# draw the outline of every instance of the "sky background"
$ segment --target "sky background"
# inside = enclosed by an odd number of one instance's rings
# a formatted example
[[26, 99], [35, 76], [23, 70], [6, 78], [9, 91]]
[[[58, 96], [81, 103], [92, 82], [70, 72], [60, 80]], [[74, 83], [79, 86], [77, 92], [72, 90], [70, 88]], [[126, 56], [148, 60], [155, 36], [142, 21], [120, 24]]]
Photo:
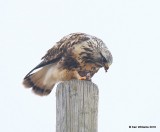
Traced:
[[[160, 0], [76, 0], [0, 0], [0, 82], [0, 132], [55, 132], [56, 124], [56, 100], [55, 93], [56, 87], [49, 96], [43, 97], [36, 96], [29, 89], [25, 89], [22, 85], [22, 81], [25, 75], [34, 67], [39, 63], [41, 58], [46, 52], [50, 48], [65, 35], [75, 32], [82, 32], [96, 36], [102, 39], [113, 54], [114, 61], [107, 74], [101, 69], [93, 78], [93, 82], [97, 84], [99, 88], [99, 115], [98, 128], [99, 132], [160, 132], [160, 43]], [[158, 128], [140, 128], [129, 128], [129, 126], [150, 126], [150, 124]]]

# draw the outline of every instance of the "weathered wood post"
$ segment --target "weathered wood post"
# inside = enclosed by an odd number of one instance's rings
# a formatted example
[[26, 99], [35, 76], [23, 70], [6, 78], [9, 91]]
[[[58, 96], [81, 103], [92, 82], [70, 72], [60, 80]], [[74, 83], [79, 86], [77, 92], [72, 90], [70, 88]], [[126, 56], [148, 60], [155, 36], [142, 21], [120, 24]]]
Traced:
[[93, 83], [89, 81], [72, 80], [70, 81], [61, 82], [57, 87], [56, 94], [56, 132], [98, 132], [98, 104], [99, 94], [98, 87]]

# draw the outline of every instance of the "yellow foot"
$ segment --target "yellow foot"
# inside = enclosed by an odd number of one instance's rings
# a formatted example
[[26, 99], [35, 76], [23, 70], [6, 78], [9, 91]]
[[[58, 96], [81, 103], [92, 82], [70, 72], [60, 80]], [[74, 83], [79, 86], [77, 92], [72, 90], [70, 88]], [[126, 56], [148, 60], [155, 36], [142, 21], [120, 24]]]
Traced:
[[86, 80], [88, 78], [86, 77], [80, 77], [79, 80]]

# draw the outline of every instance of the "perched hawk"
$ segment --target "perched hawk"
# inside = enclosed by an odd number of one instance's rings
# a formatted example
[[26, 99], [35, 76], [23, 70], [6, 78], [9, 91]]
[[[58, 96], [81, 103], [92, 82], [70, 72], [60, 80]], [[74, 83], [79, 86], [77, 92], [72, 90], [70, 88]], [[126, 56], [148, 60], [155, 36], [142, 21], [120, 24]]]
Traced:
[[[60, 81], [64, 81], [73, 79], [86, 80], [90, 80], [97, 71], [103, 66], [106, 72], [112, 63], [112, 57], [111, 53], [106, 46], [103, 41], [96, 37], [83, 33], [73, 33], [64, 37], [51, 48], [42, 59], [42, 62], [29, 72], [25, 77], [23, 81], [24, 86], [28, 88], [32, 88], [33, 92], [39, 95], [48, 95], [51, 91], [56, 83]], [[34, 73], [32, 71], [36, 70]]]

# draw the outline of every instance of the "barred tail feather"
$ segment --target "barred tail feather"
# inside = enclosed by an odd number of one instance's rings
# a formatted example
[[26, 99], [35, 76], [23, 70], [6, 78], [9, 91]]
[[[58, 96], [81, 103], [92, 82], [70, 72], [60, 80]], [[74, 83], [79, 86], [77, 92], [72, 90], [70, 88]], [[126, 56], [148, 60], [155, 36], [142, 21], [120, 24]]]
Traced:
[[[33, 92], [38, 95], [45, 96], [43, 95], [48, 95], [50, 93], [54, 86], [55, 85], [54, 82], [47, 82], [49, 83], [45, 82], [46, 75], [47, 77], [47, 72], [48, 68], [46, 67], [45, 67], [40, 70], [36, 72], [25, 77], [23, 81], [23, 85], [27, 88], [32, 88]], [[48, 76], [47, 78], [49, 78]]]

